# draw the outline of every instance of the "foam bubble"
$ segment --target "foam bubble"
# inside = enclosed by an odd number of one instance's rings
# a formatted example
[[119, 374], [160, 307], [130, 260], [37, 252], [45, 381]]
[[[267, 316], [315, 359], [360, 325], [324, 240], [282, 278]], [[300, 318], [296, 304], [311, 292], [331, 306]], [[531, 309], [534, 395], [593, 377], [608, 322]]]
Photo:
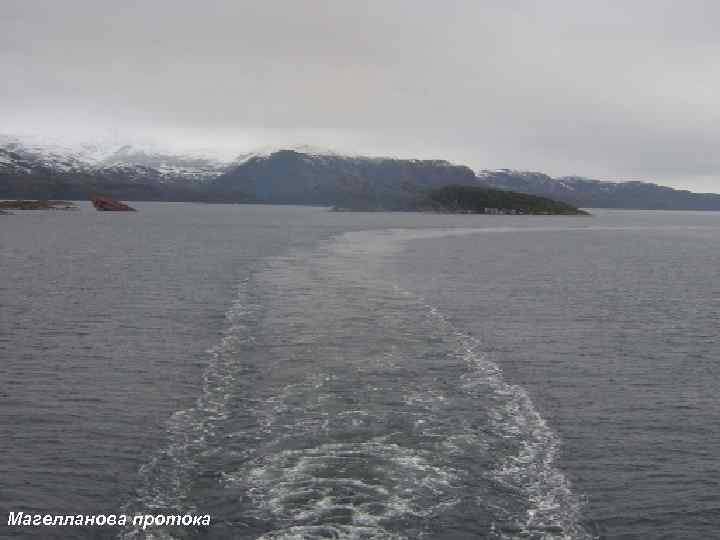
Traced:
[[381, 531], [384, 523], [397, 518], [426, 517], [457, 502], [452, 493], [458, 476], [452, 470], [437, 466], [429, 453], [391, 443], [381, 438], [361, 443], [334, 443], [296, 450], [286, 450], [256, 459], [240, 470], [224, 475], [225, 482], [231, 485], [241, 485], [250, 495], [254, 504], [252, 514], [259, 519], [296, 525], [338, 524], [366, 527]]

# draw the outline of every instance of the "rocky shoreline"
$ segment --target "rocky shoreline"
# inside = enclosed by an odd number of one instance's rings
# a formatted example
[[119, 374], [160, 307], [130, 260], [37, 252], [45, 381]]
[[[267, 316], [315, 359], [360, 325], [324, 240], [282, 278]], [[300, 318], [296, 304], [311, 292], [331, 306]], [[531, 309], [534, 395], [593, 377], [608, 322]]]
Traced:
[[0, 201], [0, 212], [5, 213], [9, 213], [3, 211], [10, 210], [77, 210], [78, 206], [73, 202], [61, 200], [7, 200], [5, 201]]

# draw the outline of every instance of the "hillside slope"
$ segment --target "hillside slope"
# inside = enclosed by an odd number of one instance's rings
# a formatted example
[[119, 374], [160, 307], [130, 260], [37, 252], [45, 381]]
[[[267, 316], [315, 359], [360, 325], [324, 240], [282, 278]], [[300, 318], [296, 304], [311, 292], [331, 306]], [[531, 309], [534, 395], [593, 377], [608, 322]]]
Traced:
[[427, 190], [445, 185], [456, 184], [474, 185], [477, 181], [472, 170], [467, 167], [454, 165], [444, 161], [430, 161], [338, 156], [334, 155], [313, 155], [290, 150], [282, 150], [266, 156], [253, 157], [241, 164], [230, 169], [209, 184], [210, 198], [214, 200], [235, 201], [251, 200], [264, 203], [287, 204], [334, 205], [353, 208], [396, 209], [410, 208]]

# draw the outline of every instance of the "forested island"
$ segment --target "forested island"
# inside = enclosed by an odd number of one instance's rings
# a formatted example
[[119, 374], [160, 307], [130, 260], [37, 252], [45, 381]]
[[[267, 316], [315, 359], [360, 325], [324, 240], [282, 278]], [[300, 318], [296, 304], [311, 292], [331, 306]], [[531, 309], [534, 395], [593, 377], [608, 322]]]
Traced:
[[588, 213], [569, 204], [542, 197], [490, 188], [464, 185], [447, 185], [418, 195], [413, 202], [407, 203], [400, 207], [389, 207], [360, 199], [345, 205], [332, 207], [333, 211], [412, 211], [446, 213], [512, 215], [589, 215]]
[[417, 209], [441, 212], [491, 214], [563, 215], [589, 215], [588, 213], [569, 204], [547, 198], [521, 193], [477, 186], [457, 185], [450, 185], [431, 190], [425, 199], [420, 202]]

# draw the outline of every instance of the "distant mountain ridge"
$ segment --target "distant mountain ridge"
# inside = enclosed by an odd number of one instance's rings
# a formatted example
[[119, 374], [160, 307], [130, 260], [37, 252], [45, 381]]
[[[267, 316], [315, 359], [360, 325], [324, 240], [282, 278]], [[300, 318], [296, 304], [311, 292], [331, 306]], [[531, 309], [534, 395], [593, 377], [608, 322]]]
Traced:
[[481, 186], [545, 197], [580, 207], [595, 208], [720, 210], [720, 195], [693, 193], [645, 182], [609, 182], [573, 176], [554, 178], [542, 173], [503, 169], [474, 171], [467, 167], [442, 160], [418, 160], [383, 157], [350, 156], [306, 147], [291, 149], [270, 149], [223, 160], [196, 153], [167, 152], [156, 148], [116, 144], [106, 145], [83, 145], [71, 149], [58, 145], [31, 144], [12, 137], [0, 136], [0, 198], [83, 199], [94, 193], [130, 200], [232, 202], [321, 205], [363, 209], [411, 209], [430, 190], [450, 185]]
[[579, 207], [590, 208], [643, 209], [691, 210], [720, 210], [720, 194], [706, 193], [695, 193], [685, 190], [680, 190], [648, 182], [634, 181], [614, 182], [597, 180], [576, 176], [553, 178], [543, 173], [502, 169], [497, 170], [482, 170], [477, 173], [478, 180], [491, 187], [551, 198], [563, 202]]
[[330, 154], [326, 155], [308, 154], [290, 150], [280, 150], [269, 155], [253, 157], [236, 166], [231, 167], [207, 185], [212, 200], [249, 200], [266, 203], [336, 205], [347, 208], [408, 209], [430, 189], [451, 184], [475, 185], [477, 181], [474, 172], [469, 168], [438, 160], [405, 160], [390, 158], [349, 157]]

